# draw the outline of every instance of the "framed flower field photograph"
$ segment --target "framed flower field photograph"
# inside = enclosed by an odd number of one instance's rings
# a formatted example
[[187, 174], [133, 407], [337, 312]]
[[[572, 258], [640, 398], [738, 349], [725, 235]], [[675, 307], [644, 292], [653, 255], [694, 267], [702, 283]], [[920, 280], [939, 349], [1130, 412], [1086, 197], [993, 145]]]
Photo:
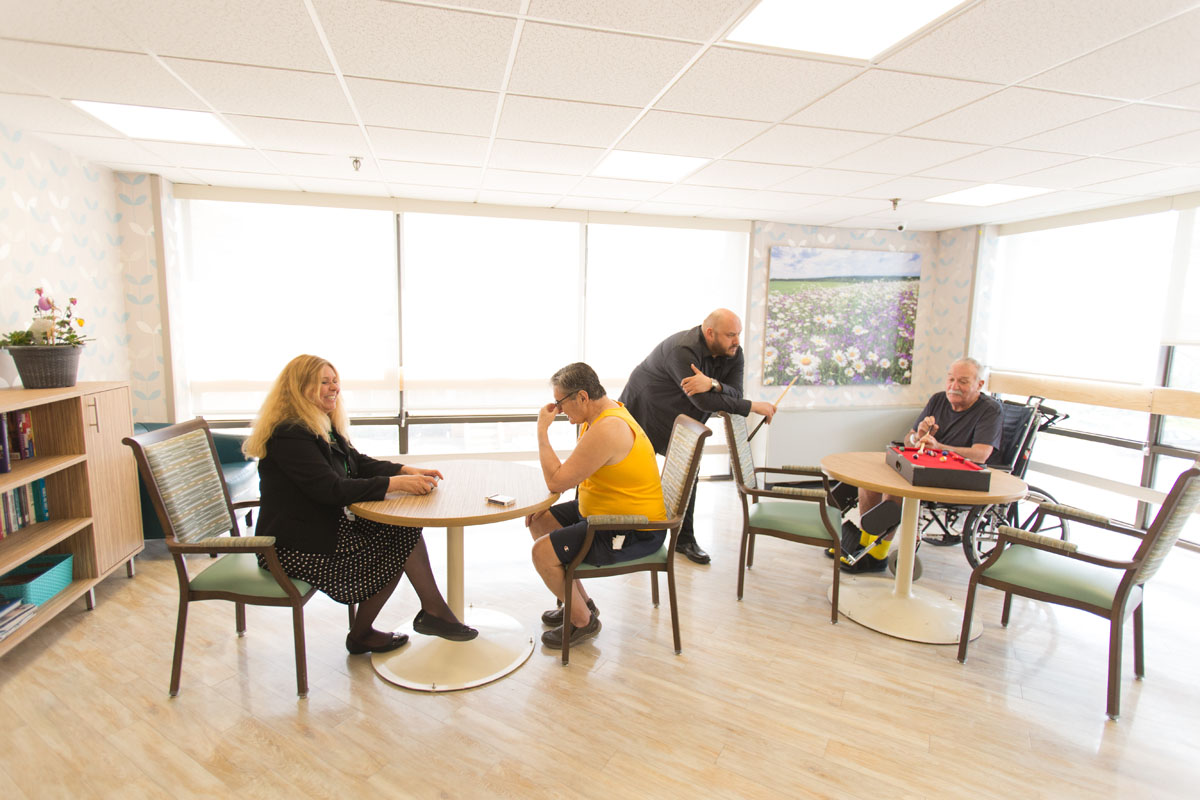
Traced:
[[775, 246], [770, 249], [763, 374], [763, 385], [786, 385], [795, 377], [800, 385], [910, 384], [920, 277], [919, 253]]

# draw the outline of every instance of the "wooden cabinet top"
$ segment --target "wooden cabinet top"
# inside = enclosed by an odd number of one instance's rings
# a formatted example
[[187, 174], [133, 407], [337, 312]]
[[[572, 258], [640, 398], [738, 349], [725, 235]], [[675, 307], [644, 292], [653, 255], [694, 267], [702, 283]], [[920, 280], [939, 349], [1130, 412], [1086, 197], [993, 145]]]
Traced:
[[97, 381], [95, 382], [81, 382], [72, 387], [49, 389], [26, 389], [20, 388], [0, 389], [0, 412], [7, 412], [74, 398], [88, 394], [120, 388], [129, 387], [128, 381]]

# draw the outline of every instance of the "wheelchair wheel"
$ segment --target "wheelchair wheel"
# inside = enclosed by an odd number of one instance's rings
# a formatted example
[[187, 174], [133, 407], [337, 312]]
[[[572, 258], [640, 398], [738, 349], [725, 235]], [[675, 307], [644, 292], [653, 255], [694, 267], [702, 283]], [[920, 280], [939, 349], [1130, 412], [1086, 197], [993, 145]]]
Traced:
[[1030, 485], [1025, 499], [1006, 504], [973, 507], [968, 514], [963, 526], [962, 543], [966, 558], [973, 568], [979, 566], [991, 553], [995, 546], [999, 526], [1005, 525], [1059, 537], [1065, 540], [1069, 538], [1069, 528], [1065, 521], [1054, 518], [1046, 519], [1044, 525], [1034, 525], [1039, 501], [1056, 503], [1055, 498], [1047, 492]]

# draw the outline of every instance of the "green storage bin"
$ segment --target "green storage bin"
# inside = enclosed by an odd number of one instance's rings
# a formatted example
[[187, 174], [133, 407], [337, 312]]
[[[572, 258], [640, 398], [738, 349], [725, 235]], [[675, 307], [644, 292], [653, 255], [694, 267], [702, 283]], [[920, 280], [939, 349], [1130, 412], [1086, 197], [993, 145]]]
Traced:
[[17, 599], [39, 606], [45, 603], [71, 583], [73, 572], [73, 556], [69, 554], [43, 554], [34, 557], [20, 566], [0, 577], [0, 597], [8, 599]]

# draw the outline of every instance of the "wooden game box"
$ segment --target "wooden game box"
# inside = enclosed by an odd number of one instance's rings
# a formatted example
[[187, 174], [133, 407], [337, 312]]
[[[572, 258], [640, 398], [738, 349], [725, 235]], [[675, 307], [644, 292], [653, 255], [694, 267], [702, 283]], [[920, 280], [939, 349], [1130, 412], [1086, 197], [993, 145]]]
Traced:
[[886, 450], [886, 463], [912, 485], [917, 486], [978, 491], [989, 491], [991, 470], [951, 454], [946, 462], [940, 461], [941, 453], [928, 451], [914, 459], [918, 452], [913, 448], [900, 448], [892, 446]]

